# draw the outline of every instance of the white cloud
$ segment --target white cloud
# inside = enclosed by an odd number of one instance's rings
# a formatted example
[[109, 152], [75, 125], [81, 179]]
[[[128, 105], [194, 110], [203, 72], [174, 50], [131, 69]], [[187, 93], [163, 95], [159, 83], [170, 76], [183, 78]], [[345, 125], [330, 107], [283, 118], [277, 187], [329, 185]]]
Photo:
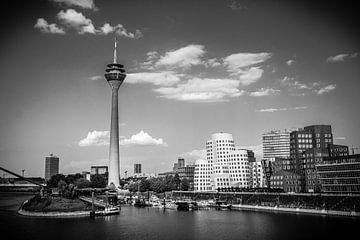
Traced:
[[285, 76], [281, 81], [281, 83], [285, 86], [289, 87], [290, 90], [295, 91], [300, 91], [300, 94], [297, 95], [305, 95], [305, 93], [315, 93], [319, 95], [321, 95], [325, 93], [327, 93], [335, 89], [336, 89], [336, 84], [332, 84], [326, 85], [326, 83], [319, 81], [318, 82], [302, 83], [296, 80], [298, 78]]
[[340, 54], [333, 56], [328, 57], [326, 61], [329, 62], [343, 62], [347, 59], [351, 58], [355, 58], [359, 56], [359, 53], [354, 53], [350, 54]]
[[86, 18], [83, 14], [73, 9], [67, 9], [66, 11], [62, 10], [57, 14], [58, 19], [64, 24], [68, 26], [77, 30], [79, 34], [89, 33], [94, 34], [96, 34], [96, 31], [91, 19]]
[[227, 57], [223, 59], [224, 61], [225, 66], [227, 66], [229, 72], [237, 74], [236, 73], [240, 70], [242, 73], [242, 68], [250, 66], [261, 63], [267, 60], [272, 57], [271, 53], [262, 52], [264, 53], [242, 53], [232, 54]]
[[295, 60], [290, 60], [292, 59], [289, 60], [285, 63], [289, 66], [294, 65], [295, 64]]
[[154, 90], [162, 95], [162, 97], [181, 101], [204, 102], [212, 102], [227, 101], [228, 98], [237, 97], [244, 93], [238, 89], [239, 81], [230, 79], [226, 79], [192, 78], [187, 81], [187, 82], [179, 84], [175, 87], [165, 87], [159, 88]]
[[121, 145], [126, 146], [132, 146], [136, 145], [145, 146], [152, 145], [167, 146], [167, 143], [162, 140], [164, 139], [160, 138], [157, 138], [159, 139], [154, 138], [147, 133], [142, 130], [140, 132], [134, 135], [133, 135], [128, 139], [122, 139], [120, 142]]
[[104, 79], [104, 77], [99, 75], [95, 75], [97, 76], [93, 76], [89, 77], [90, 80], [95, 81], [99, 80]]
[[242, 6], [241, 3], [240, 3], [235, 0], [230, 0], [230, 1], [227, 6], [231, 8], [232, 10], [236, 10], [247, 9], [247, 7], [246, 6]]
[[317, 90], [314, 91], [319, 95], [323, 95], [321, 94], [327, 93], [336, 89], [336, 84], [330, 84], [332, 85], [328, 85]]
[[285, 111], [289, 109], [286, 108], [266, 108], [268, 109], [264, 109], [256, 110], [256, 112], [263, 112], [270, 113], [280, 111]]
[[51, 1], [64, 4], [68, 6], [75, 6], [80, 7], [86, 9], [91, 9], [96, 10], [95, 3], [94, 5], [94, 0], [49, 0]]
[[267, 113], [271, 113], [280, 111], [297, 110], [303, 110], [309, 108], [306, 106], [299, 106], [301, 107], [285, 108], [269, 108], [257, 110], [254, 112]]
[[193, 164], [196, 160], [200, 159], [205, 160], [206, 158], [206, 149], [201, 149], [199, 150], [195, 149], [193, 150], [189, 152], [187, 152], [183, 153], [179, 156], [184, 158], [187, 164]]
[[262, 88], [256, 91], [252, 92], [249, 93], [250, 96], [259, 97], [266, 96], [270, 96], [279, 94], [280, 90], [269, 88]]
[[127, 74], [126, 82], [129, 83], [151, 83], [158, 86], [169, 86], [174, 84], [180, 81], [180, 76], [182, 75], [169, 71], [167, 72], [145, 72], [133, 73]]
[[212, 59], [208, 59], [205, 63], [205, 66], [208, 67], [216, 67], [221, 66], [221, 63], [217, 60], [219, 59], [213, 58]]
[[248, 85], [253, 83], [260, 79], [262, 75], [263, 71], [261, 68], [257, 67], [252, 67], [242, 71], [238, 71], [239, 77], [240, 82], [244, 85]]
[[303, 110], [309, 108], [306, 106], [300, 106], [302, 107], [298, 107], [292, 108], [295, 110]]
[[95, 131], [97, 130], [90, 132], [89, 131], [87, 137], [79, 141], [79, 146], [83, 147], [88, 146], [104, 146], [109, 144], [110, 134], [110, 132], [108, 131]]
[[255, 82], [262, 77], [263, 70], [258, 66], [253, 66], [262, 63], [272, 57], [271, 53], [262, 52], [264, 53], [242, 53], [232, 54], [223, 59], [224, 65], [231, 76], [238, 76], [240, 81], [244, 85], [248, 85]]
[[143, 36], [140, 30], [137, 30], [133, 33], [127, 30], [122, 24], [118, 24], [112, 27], [108, 22], [98, 29], [96, 29], [92, 20], [85, 17], [82, 13], [77, 11], [73, 9], [68, 9], [66, 10], [61, 10], [57, 15], [57, 17], [62, 24], [69, 28], [75, 29], [78, 34], [83, 34], [87, 33], [97, 35], [107, 35], [111, 33], [115, 33], [118, 36], [133, 39], [137, 39]]
[[188, 46], [172, 51], [165, 53], [165, 55], [160, 57], [160, 59], [154, 64], [157, 66], [177, 67], [180, 68], [188, 68], [194, 65], [204, 64], [201, 58], [205, 53], [204, 48], [204, 46], [200, 45], [188, 45]]
[[41, 18], [39, 18], [34, 26], [34, 27], [38, 29], [42, 32], [44, 33], [59, 34], [65, 34], [65, 31], [60, 27], [55, 24], [48, 24], [48, 23], [45, 19]]

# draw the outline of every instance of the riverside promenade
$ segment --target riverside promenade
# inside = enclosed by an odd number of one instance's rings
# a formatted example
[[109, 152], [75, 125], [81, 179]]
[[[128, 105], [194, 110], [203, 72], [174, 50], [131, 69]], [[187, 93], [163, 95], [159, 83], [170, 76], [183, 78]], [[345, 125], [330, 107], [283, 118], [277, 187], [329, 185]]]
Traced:
[[275, 193], [253, 192], [197, 192], [173, 191], [170, 196], [174, 199], [190, 199], [194, 201], [209, 200], [214, 200], [214, 199], [226, 201], [231, 204], [233, 209], [241, 210], [254, 211], [288, 212], [295, 213], [339, 216], [360, 217], [360, 194], [331, 194], [309, 193], [299, 193], [295, 194], [291, 193]]

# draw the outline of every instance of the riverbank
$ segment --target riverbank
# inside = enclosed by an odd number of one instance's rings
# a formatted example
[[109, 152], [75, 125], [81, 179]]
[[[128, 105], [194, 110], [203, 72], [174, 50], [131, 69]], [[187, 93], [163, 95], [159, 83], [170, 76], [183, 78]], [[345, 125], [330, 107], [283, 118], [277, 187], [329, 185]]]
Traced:
[[292, 213], [301, 214], [321, 215], [328, 216], [334, 216], [351, 217], [355, 217], [359, 218], [360, 216], [360, 212], [348, 211], [339, 211], [329, 210], [321, 209], [323, 210], [315, 209], [291, 208], [281, 207], [276, 207], [259, 206], [235, 204], [236, 205], [232, 205], [232, 209], [237, 210], [253, 211], [272, 212]]
[[[23, 202], [17, 212], [21, 215], [35, 217], [52, 217], [50, 218], [59, 217], [83, 217], [90, 216], [90, 212], [93, 210], [91, 204], [85, 202], [77, 198], [73, 199], [69, 199], [60, 197], [52, 198], [42, 198], [37, 195]], [[95, 207], [96, 212], [100, 208]]]

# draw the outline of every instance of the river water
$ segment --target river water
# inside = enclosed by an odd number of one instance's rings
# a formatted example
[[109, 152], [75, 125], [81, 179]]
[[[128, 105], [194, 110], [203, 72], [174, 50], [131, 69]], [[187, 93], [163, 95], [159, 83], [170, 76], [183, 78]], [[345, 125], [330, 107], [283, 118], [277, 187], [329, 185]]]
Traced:
[[148, 239], [168, 239], [172, 240], [185, 239], [202, 239], [207, 240], [215, 239], [219, 240], [228, 239], [256, 240], [261, 239], [269, 240], [320, 239], [353, 238], [359, 235], [360, 220], [352, 218], [316, 216], [281, 213], [270, 213], [245, 211], [213, 210], [204, 210], [185, 212], [152, 208], [137, 208], [129, 206], [123, 206], [120, 215], [101, 217], [93, 219], [87, 218], [47, 219], [21, 216], [17, 214], [17, 210], [22, 202], [31, 197], [30, 195], [18, 194], [0, 193], [0, 213], [1, 239], [15, 239], [48, 240], [63, 239], [68, 240], [75, 239], [79, 240], [86, 239], [92, 240], [113, 239], [129, 239], [133, 240]]

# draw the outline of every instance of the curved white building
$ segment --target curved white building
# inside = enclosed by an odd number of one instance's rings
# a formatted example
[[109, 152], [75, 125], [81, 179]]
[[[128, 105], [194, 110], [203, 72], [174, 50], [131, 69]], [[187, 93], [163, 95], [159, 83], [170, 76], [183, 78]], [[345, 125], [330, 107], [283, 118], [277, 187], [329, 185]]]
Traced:
[[[252, 164], [255, 160], [253, 152], [245, 149], [236, 148], [235, 145], [232, 134], [219, 132], [221, 133], [212, 134], [211, 139], [206, 142], [206, 160], [198, 160], [195, 165], [194, 184], [194, 191], [214, 191], [220, 188], [228, 188], [232, 187], [247, 188], [252, 187], [252, 181], [257, 183], [256, 179], [252, 178], [253, 174], [252, 172], [253, 168], [257, 170], [258, 165], [256, 164]], [[258, 176], [257, 172], [254, 176]]]
[[229, 171], [230, 175], [231, 187], [236, 187], [245, 188], [249, 187], [250, 175], [250, 164], [248, 158], [248, 150], [242, 149], [236, 149], [236, 150], [229, 153], [228, 158]]
[[194, 190], [197, 191], [209, 191], [213, 190], [211, 184], [211, 177], [213, 173], [213, 168], [212, 163], [206, 160], [198, 159], [200, 160], [196, 160], [195, 164], [194, 177]]

